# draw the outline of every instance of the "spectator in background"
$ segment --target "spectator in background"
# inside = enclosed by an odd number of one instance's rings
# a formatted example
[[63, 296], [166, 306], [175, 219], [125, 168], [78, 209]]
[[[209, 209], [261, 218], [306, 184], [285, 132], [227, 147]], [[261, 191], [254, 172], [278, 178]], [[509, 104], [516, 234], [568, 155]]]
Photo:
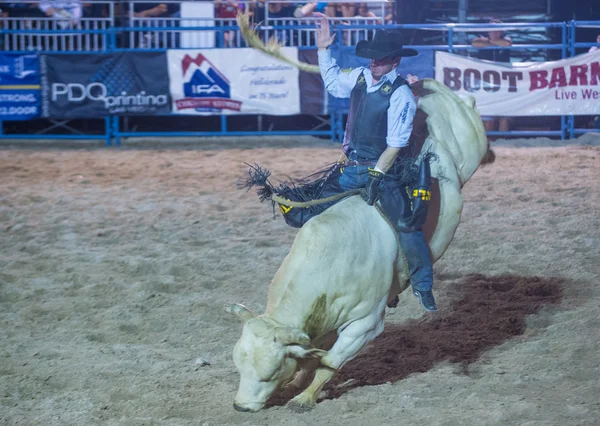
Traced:
[[394, 24], [397, 22], [396, 15], [396, 11], [395, 2], [389, 1], [385, 3], [385, 10], [384, 23], [387, 24]]
[[[489, 31], [487, 36], [480, 36], [475, 38], [471, 41], [472, 47], [481, 48], [496, 46], [503, 47], [511, 46], [513, 41], [500, 29]], [[476, 57], [483, 60], [487, 60], [497, 62], [510, 62], [510, 49], [485, 49], [478, 51]], [[486, 131], [506, 131], [510, 130], [510, 117], [482, 117]], [[488, 22], [494, 24], [502, 23], [502, 21], [493, 19]]]
[[104, 18], [109, 17], [110, 11], [109, 13], [109, 8], [108, 4], [104, 3], [100, 3], [84, 2], [83, 5], [83, 18]]
[[82, 5], [81, 1], [76, 0], [72, 1], [47, 1], [39, 1], [39, 9], [47, 16], [57, 20], [57, 23], [60, 28], [65, 29], [72, 28], [78, 26], [83, 13]]
[[23, 17], [45, 17], [46, 15], [41, 11], [36, 3], [2, 3], [2, 8], [10, 17], [14, 17], [18, 18]]
[[[170, 3], [168, 4], [155, 2], [139, 3], [134, 3], [133, 14], [134, 18], [149, 18], [170, 17], [179, 12], [179, 4]], [[124, 10], [128, 13], [130, 13], [130, 2], [125, 2]]]
[[[598, 46], [593, 46], [589, 49], [588, 53], [590, 53], [594, 51], [600, 50], [600, 47]], [[600, 34], [598, 34], [595, 42], [600, 44]]]
[[294, 12], [294, 17], [299, 18], [307, 17], [320, 16], [318, 14], [322, 14], [326, 13], [327, 9], [328, 3], [324, 2], [317, 3], [318, 2], [307, 3], [303, 5], [299, 3]]
[[[374, 12], [369, 10], [369, 6], [366, 2], [358, 3], [357, 14], [352, 24], [361, 25], [379, 25], [383, 23]], [[360, 29], [348, 30], [352, 35], [352, 40], [351, 44], [355, 44], [362, 40], [371, 40], [375, 31], [367, 29]], [[346, 41], [347, 37], [344, 33], [344, 44], [348, 44]]]
[[[133, 3], [133, 11], [130, 2], [122, 2], [122, 9], [126, 21], [132, 14], [134, 19], [129, 25], [134, 27], [167, 28], [177, 29], [178, 25], [178, 19], [168, 19], [180, 14], [180, 3], [165, 3], [153, 2]], [[154, 31], [150, 30], [146, 32], [135, 31], [134, 36], [133, 47], [144, 48], [153, 48], [176, 47], [178, 44], [178, 38], [179, 34], [175, 31]], [[130, 46], [132, 41], [130, 40]]]
[[[235, 19], [240, 8], [238, 3], [232, 0], [214, 0], [215, 4], [215, 18], [217, 18], [217, 25], [222, 26], [233, 26], [237, 25]], [[233, 47], [233, 43], [235, 39], [235, 31], [231, 30], [223, 31], [223, 47]]]
[[331, 17], [354, 17], [356, 14], [356, 3], [330, 3], [328, 6], [328, 10], [327, 15]]
[[[472, 46], [477, 48], [494, 47], [492, 46], [503, 47], [512, 46], [512, 41], [501, 29], [493, 31], [488, 31], [488, 36], [481, 36], [474, 38], [471, 42]], [[477, 52], [477, 56], [479, 59], [488, 60], [496, 62], [510, 62], [510, 49], [494, 49], [492, 50], [481, 50]], [[502, 23], [502, 21], [496, 20], [490, 20], [489, 23], [494, 24]]]
[[[294, 17], [294, 8], [293, 4], [289, 3], [276, 3], [268, 2], [268, 18], [280, 19], [281, 18], [290, 18]], [[266, 17], [265, 4], [265, 0], [258, 0], [254, 5], [253, 9], [254, 22], [258, 24], [261, 22], [265, 23]], [[268, 23], [271, 25], [274, 23]]]
[[359, 4], [358, 13], [355, 17], [366, 18], [376, 18], [374, 19], [366, 19], [359, 22], [370, 25], [377, 25], [381, 24], [381, 20], [378, 19], [374, 12], [370, 11], [367, 3], [364, 2]]

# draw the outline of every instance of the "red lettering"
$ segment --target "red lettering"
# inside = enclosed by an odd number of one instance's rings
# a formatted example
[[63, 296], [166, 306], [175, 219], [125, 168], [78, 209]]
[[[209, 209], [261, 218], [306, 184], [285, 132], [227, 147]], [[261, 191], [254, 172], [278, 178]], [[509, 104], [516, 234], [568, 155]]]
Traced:
[[588, 85], [587, 75], [588, 67], [587, 63], [582, 65], [572, 65], [570, 68], [570, 76], [569, 85], [572, 86], [584, 85]]
[[548, 76], [548, 72], [544, 70], [540, 70], [538, 71], [532, 71], [528, 74], [530, 74], [530, 86], [529, 91], [535, 91], [533, 90], [543, 89], [548, 87], [548, 82], [547, 78]]
[[463, 88], [468, 92], [473, 92], [481, 90], [481, 73], [476, 69], [466, 69], [464, 72], [464, 81]]
[[596, 90], [592, 89], [583, 89], [583, 99], [598, 99], [600, 96], [600, 92]]
[[496, 71], [492, 71], [488, 70], [489, 71], [484, 71], [483, 76], [483, 80], [484, 82], [483, 87], [484, 91], [489, 92], [495, 92], [499, 91], [501, 86], [501, 82], [500, 73]]
[[566, 76], [566, 75], [565, 71], [563, 67], [559, 67], [561, 68], [556, 68], [552, 69], [551, 79], [549, 84], [549, 88], [559, 87], [563, 87], [567, 85]]
[[460, 90], [461, 86], [460, 78], [461, 74], [461, 70], [458, 68], [450, 68], [446, 67], [443, 69], [444, 79], [444, 84], [449, 88], [454, 91]]
[[599, 84], [600, 76], [600, 63], [598, 62], [592, 62], [591, 65], [591, 72], [590, 85], [597, 85]]
[[508, 92], [517, 92], [517, 80], [523, 80], [523, 74], [522, 72], [512, 71], [503, 71], [502, 73], [502, 77], [503, 81], [508, 79], [509, 85]]

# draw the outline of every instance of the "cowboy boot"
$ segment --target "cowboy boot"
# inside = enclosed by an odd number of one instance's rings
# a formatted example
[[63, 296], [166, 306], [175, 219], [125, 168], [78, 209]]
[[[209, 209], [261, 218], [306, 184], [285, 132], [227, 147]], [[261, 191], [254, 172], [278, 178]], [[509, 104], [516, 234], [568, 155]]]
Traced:
[[408, 263], [413, 294], [417, 297], [425, 310], [432, 312], [437, 311], [437, 306], [432, 292], [433, 282], [433, 273], [431, 260], [423, 232], [418, 230], [417, 232], [406, 233], [402, 232], [398, 233], [399, 241]]

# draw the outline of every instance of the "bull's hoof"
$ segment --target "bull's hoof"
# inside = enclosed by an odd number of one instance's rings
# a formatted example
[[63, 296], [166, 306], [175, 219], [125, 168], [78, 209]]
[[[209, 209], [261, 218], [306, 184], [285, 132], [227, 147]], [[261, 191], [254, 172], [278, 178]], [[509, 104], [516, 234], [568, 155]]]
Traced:
[[300, 401], [295, 399], [297, 398], [293, 399], [287, 403], [286, 407], [292, 411], [298, 413], [302, 413], [310, 411], [316, 406], [316, 402], [306, 401]]
[[387, 303], [387, 307], [390, 308], [396, 308], [399, 302], [399, 298], [397, 294], [394, 298]]

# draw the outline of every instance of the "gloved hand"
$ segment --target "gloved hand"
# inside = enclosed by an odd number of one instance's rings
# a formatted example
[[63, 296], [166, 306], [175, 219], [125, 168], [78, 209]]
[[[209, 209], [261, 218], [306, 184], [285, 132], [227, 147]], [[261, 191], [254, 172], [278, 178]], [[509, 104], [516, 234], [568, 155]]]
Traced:
[[342, 152], [341, 156], [340, 156], [336, 162], [338, 164], [343, 164], [347, 163], [349, 159], [345, 153], [346, 152]]
[[368, 205], [372, 205], [378, 200], [379, 196], [379, 187], [385, 175], [383, 172], [378, 171], [374, 169], [369, 169], [369, 177], [363, 194], [363, 198]]

